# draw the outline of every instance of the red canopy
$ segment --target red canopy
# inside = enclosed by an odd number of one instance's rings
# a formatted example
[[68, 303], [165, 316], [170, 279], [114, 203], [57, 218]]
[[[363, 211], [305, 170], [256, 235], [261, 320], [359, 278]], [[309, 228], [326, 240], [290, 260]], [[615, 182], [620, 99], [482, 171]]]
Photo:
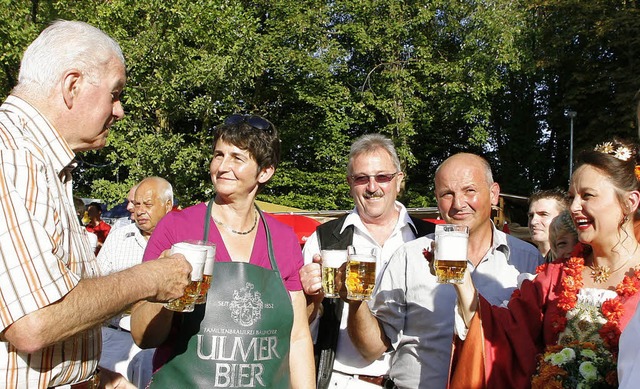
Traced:
[[310, 217], [302, 215], [288, 214], [270, 214], [275, 218], [280, 221], [292, 227], [296, 235], [301, 246], [303, 246], [306, 241], [315, 231], [317, 226], [321, 224], [320, 222]]

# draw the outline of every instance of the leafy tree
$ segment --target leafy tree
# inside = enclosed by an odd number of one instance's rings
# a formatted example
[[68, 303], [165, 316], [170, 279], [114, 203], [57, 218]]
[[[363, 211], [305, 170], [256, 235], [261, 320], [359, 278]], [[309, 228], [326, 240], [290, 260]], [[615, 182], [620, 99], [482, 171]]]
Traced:
[[443, 0], [348, 0], [334, 1], [304, 0], [197, 0], [160, 0], [14, 1], [0, 0], [0, 88], [5, 96], [16, 82], [20, 54], [47, 22], [59, 18], [84, 20], [104, 30], [120, 42], [127, 60], [128, 79], [123, 100], [127, 117], [113, 127], [105, 149], [81, 154], [75, 192], [85, 196], [106, 199], [111, 205], [121, 201], [132, 184], [148, 175], [160, 175], [171, 181], [182, 206], [208, 199], [213, 191], [208, 172], [213, 127], [234, 112], [261, 114], [276, 124], [282, 140], [282, 164], [260, 199], [308, 209], [348, 208], [352, 206], [344, 174], [350, 143], [364, 133], [381, 132], [394, 140], [408, 177], [402, 201], [411, 206], [433, 205], [433, 170], [444, 158], [460, 150], [483, 154], [489, 159], [504, 191], [523, 195], [539, 187], [566, 186], [568, 158], [568, 119], [563, 115], [566, 108], [577, 110], [575, 150], [612, 135], [636, 136], [632, 97], [637, 88], [638, 1], [518, 0], [447, 1]]

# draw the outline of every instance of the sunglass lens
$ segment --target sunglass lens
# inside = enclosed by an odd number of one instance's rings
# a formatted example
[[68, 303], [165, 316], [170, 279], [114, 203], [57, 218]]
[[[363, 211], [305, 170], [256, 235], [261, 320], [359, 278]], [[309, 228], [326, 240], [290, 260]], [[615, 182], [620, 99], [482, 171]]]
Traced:
[[245, 115], [237, 114], [233, 114], [225, 119], [224, 124], [227, 125], [236, 125], [241, 123], [245, 121]]
[[360, 185], [367, 184], [369, 180], [369, 176], [357, 176], [353, 178], [353, 180], [356, 185]]
[[265, 130], [269, 129], [270, 125], [269, 122], [258, 116], [251, 116], [247, 119], [247, 123], [256, 128], [264, 131]]
[[379, 174], [375, 176], [375, 178], [376, 182], [381, 183], [387, 183], [391, 181], [393, 179], [394, 175], [392, 174]]

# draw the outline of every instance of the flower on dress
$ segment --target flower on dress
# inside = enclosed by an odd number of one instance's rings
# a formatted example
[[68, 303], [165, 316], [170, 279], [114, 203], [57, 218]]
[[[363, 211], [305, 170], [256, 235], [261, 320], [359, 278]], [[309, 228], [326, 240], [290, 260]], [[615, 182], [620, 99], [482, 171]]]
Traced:
[[607, 300], [603, 302], [601, 308], [603, 315], [608, 321], [618, 325], [620, 319], [622, 316], [624, 308], [622, 304], [619, 299], [610, 299], [612, 300]]
[[618, 327], [615, 323], [607, 322], [602, 327], [599, 331], [600, 336], [604, 342], [609, 348], [617, 350], [619, 345], [619, 340], [621, 333], [620, 329]]
[[563, 346], [554, 345], [548, 346], [544, 353], [538, 357], [538, 368], [536, 373], [532, 378], [532, 389], [561, 388], [617, 388], [617, 377], [615, 360], [611, 352], [601, 345], [589, 342], [581, 342], [575, 341]]
[[548, 263], [544, 263], [542, 264], [537, 266], [536, 269], [536, 274], [544, 273], [546, 270], [548, 266]]
[[640, 287], [640, 283], [638, 280], [637, 275], [636, 278], [631, 278], [625, 277], [621, 283], [617, 286], [616, 291], [618, 295], [625, 297], [629, 297], [636, 293], [636, 292]]

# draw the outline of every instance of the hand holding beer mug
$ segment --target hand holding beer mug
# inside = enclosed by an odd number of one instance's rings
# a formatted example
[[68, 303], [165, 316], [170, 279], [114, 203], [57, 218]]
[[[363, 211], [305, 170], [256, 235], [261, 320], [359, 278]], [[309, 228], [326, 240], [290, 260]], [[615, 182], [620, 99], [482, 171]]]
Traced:
[[207, 257], [207, 246], [185, 242], [172, 244], [171, 254], [181, 253], [192, 266], [191, 278], [191, 282], [186, 288], [183, 296], [169, 302], [163, 306], [168, 309], [179, 312], [192, 312], [194, 309], [194, 305], [198, 295], [202, 281]]
[[438, 283], [454, 283], [459, 284], [463, 282], [464, 275], [467, 268], [467, 250], [469, 234], [469, 226], [449, 224], [438, 224], [435, 228], [435, 261], [434, 265]]
[[336, 287], [336, 275], [339, 269], [347, 260], [347, 250], [321, 250], [322, 266], [322, 289], [324, 293], [324, 297], [331, 298], [339, 298], [339, 291]]
[[348, 246], [347, 251], [347, 266], [346, 277], [347, 299], [352, 300], [369, 300], [375, 286], [376, 272], [376, 260], [379, 249], [372, 247], [362, 247]]

